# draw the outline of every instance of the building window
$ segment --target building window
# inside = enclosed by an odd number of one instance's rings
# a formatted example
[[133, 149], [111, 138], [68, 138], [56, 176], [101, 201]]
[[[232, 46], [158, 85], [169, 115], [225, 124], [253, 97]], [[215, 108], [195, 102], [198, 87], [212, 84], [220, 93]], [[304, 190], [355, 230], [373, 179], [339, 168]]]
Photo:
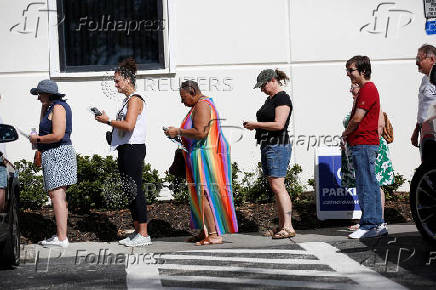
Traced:
[[61, 72], [107, 71], [116, 67], [121, 60], [127, 57], [133, 56], [137, 62], [139, 70], [157, 70], [165, 68], [164, 33], [167, 23], [163, 16], [162, 0], [91, 0], [83, 1], [57, 0], [59, 44], [59, 67]]

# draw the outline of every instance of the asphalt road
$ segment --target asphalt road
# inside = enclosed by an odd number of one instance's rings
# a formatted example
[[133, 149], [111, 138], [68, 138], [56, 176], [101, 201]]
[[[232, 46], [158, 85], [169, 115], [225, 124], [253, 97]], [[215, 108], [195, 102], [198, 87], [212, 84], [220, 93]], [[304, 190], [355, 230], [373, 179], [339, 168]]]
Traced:
[[4, 269], [0, 271], [0, 289], [81, 289], [85, 288], [102, 289], [190, 289], [194, 288], [207, 289], [246, 289], [257, 288], [264, 289], [287, 288], [310, 289], [436, 289], [436, 247], [428, 246], [410, 225], [398, 225], [389, 236], [358, 241], [346, 239], [346, 233], [341, 229], [326, 229], [311, 231], [300, 231], [298, 236], [291, 240], [272, 241], [258, 234], [248, 235], [237, 234], [226, 237], [226, 244], [209, 247], [197, 247], [183, 242], [183, 237], [155, 240], [152, 246], [132, 250], [112, 243], [74, 243], [65, 251], [58, 248], [44, 248], [33, 245], [25, 247], [22, 252], [22, 264], [14, 270]]

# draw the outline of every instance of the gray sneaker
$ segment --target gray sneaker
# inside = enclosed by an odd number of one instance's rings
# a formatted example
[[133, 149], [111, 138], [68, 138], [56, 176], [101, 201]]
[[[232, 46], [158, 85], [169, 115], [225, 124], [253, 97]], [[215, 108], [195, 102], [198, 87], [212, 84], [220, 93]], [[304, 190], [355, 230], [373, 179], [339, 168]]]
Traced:
[[65, 240], [60, 241], [56, 235], [55, 235], [50, 238], [42, 241], [39, 243], [43, 246], [56, 246], [64, 248], [66, 248], [69, 246], [69, 242], [67, 237]]
[[150, 245], [152, 244], [150, 236], [142, 236], [141, 234], [137, 233], [135, 237], [129, 241], [124, 244], [125, 246], [130, 247], [137, 247], [146, 245]]
[[118, 242], [119, 244], [124, 245], [128, 242], [132, 240], [137, 234], [135, 230], [134, 232], [130, 234], [125, 238], [121, 240]]

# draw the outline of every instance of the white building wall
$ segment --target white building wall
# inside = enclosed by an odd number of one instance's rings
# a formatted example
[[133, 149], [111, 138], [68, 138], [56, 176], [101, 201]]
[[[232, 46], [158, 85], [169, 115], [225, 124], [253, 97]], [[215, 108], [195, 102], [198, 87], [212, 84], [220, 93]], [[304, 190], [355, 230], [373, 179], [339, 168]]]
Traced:
[[[377, 28], [373, 26], [373, 12], [382, 1], [364, 0], [273, 0], [243, 0], [233, 1], [191, 0], [173, 1], [175, 14], [169, 20], [175, 26], [173, 38], [176, 74], [144, 75], [138, 77], [138, 90], [143, 92], [147, 99], [148, 121], [147, 154], [146, 161], [163, 173], [171, 164], [175, 147], [162, 133], [162, 126], [178, 125], [188, 110], [180, 101], [177, 88], [179, 80], [185, 78], [196, 78], [205, 94], [214, 98], [225, 126], [240, 126], [243, 120], [254, 120], [256, 111], [264, 103], [265, 95], [253, 88], [257, 74], [264, 68], [279, 68], [290, 74], [291, 82], [285, 89], [292, 95], [294, 109], [290, 134], [307, 136], [305, 145], [294, 146], [292, 162], [303, 166], [302, 182], [313, 176], [314, 148], [307, 144], [309, 136], [316, 136], [318, 146], [319, 137], [340, 135], [343, 129], [342, 120], [351, 107], [351, 97], [348, 91], [349, 81], [345, 73], [345, 61], [356, 54], [369, 55], [373, 65], [373, 79], [380, 92], [382, 107], [388, 114], [394, 127], [395, 141], [390, 147], [395, 170], [410, 179], [419, 162], [419, 151], [410, 145], [410, 135], [414, 127], [417, 108], [417, 92], [421, 76], [417, 71], [415, 61], [416, 50], [423, 43], [435, 43], [434, 37], [424, 33], [423, 1], [391, 1], [397, 4], [379, 7]], [[0, 5], [0, 36], [3, 41], [0, 47], [0, 114], [4, 121], [27, 131], [38, 126], [40, 103], [28, 92], [39, 80], [50, 77], [49, 62], [48, 15], [41, 13], [37, 35], [20, 33], [9, 28], [22, 21], [21, 14], [30, 1], [3, 1]], [[73, 144], [80, 154], [110, 154], [103, 134], [110, 127], [96, 122], [88, 111], [88, 106], [97, 106], [114, 116], [119, 99], [108, 98], [102, 89], [103, 77], [56, 77], [61, 92], [65, 92], [73, 111]], [[232, 160], [238, 162], [244, 170], [253, 170], [260, 158], [259, 148], [255, 146], [254, 132], [227, 128], [226, 133], [229, 139], [236, 141], [242, 132], [244, 139], [232, 145]], [[21, 139], [7, 146], [8, 158], [14, 161], [24, 158], [30, 160], [34, 155], [27, 140]], [[390, 23], [386, 32], [386, 18]], [[371, 24], [360, 31], [363, 25]]]

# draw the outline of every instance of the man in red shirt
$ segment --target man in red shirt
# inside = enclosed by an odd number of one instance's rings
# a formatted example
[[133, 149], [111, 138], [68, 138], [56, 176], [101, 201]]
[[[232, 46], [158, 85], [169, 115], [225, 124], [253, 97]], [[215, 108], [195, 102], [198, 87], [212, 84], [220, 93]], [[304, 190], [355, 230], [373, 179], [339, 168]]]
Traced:
[[359, 95], [356, 100], [351, 114], [350, 121], [342, 136], [343, 140], [351, 147], [353, 161], [353, 165], [355, 169], [356, 189], [362, 214], [359, 224], [359, 229], [349, 235], [349, 238], [357, 239], [362, 238], [379, 236], [387, 233], [387, 229], [382, 216], [382, 212], [379, 183], [376, 178], [375, 169], [375, 164], [379, 148], [378, 120], [379, 118], [380, 104], [379, 95], [374, 83], [370, 82], [371, 70], [370, 59], [366, 56], [355, 56], [346, 62], [347, 75], [353, 83], [357, 83], [360, 88]]

